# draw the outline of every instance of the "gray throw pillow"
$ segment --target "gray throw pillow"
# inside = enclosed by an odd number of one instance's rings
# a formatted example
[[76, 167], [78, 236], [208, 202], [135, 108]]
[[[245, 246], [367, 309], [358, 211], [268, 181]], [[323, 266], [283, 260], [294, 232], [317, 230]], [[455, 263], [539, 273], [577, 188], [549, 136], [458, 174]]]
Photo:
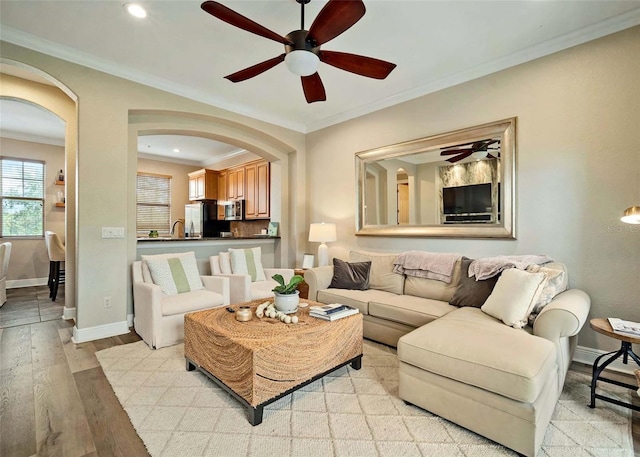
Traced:
[[367, 290], [369, 287], [369, 280], [371, 265], [371, 261], [350, 263], [339, 259], [333, 258], [334, 270], [333, 277], [329, 288], [360, 290]]
[[462, 307], [466, 306], [480, 308], [485, 302], [493, 290], [495, 285], [498, 280], [500, 275], [484, 280], [476, 281], [474, 277], [469, 278], [468, 273], [469, 266], [474, 259], [463, 257], [461, 261], [461, 270], [460, 279], [457, 287], [449, 304], [455, 306]]

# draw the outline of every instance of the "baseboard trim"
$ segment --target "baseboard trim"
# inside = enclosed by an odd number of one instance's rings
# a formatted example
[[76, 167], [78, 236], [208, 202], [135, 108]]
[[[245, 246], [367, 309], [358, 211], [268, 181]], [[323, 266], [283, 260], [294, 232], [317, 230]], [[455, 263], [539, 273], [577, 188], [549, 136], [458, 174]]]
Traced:
[[125, 334], [129, 332], [129, 329], [127, 321], [120, 321], [122, 322], [117, 322], [94, 327], [79, 329], [74, 325], [73, 330], [72, 341], [77, 344], [104, 338]]
[[65, 306], [63, 310], [62, 320], [75, 320], [76, 316], [76, 308], [69, 308]]
[[[586, 364], [592, 366], [596, 358], [612, 351], [604, 351], [587, 347], [577, 346], [574, 354], [573, 361]], [[636, 364], [631, 359], [630, 364], [624, 364], [621, 358], [607, 366], [607, 369], [609, 369], [623, 373], [633, 375], [633, 370], [638, 368]]]
[[36, 278], [26, 279], [12, 280], [8, 280], [6, 284], [7, 289], [20, 288], [38, 286], [47, 285], [48, 278]]
[[129, 328], [133, 327], [134, 325], [134, 316], [133, 314], [129, 314], [127, 317], [127, 324]]

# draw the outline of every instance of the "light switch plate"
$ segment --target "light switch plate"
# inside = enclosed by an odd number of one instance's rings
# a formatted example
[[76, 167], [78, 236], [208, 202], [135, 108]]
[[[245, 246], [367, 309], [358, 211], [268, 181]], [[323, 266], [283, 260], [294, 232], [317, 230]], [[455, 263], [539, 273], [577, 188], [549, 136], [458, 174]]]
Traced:
[[102, 237], [103, 239], [108, 238], [124, 238], [124, 227], [102, 227]]

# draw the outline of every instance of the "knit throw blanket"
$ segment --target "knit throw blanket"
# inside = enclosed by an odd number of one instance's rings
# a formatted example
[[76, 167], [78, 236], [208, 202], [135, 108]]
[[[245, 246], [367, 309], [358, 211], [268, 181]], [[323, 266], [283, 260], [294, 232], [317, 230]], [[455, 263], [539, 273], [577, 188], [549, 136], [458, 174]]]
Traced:
[[438, 280], [444, 282], [451, 283], [453, 270], [457, 261], [462, 257], [460, 254], [448, 253], [436, 253], [420, 251], [409, 251], [400, 254], [394, 262], [394, 267], [393, 271], [398, 274], [404, 274], [409, 276]]
[[528, 266], [533, 264], [540, 265], [554, 261], [546, 255], [521, 255], [519, 256], [502, 256], [490, 257], [473, 260], [469, 266], [468, 273], [469, 277], [476, 277], [476, 281], [487, 279], [495, 276], [508, 268], [516, 268], [524, 270]]

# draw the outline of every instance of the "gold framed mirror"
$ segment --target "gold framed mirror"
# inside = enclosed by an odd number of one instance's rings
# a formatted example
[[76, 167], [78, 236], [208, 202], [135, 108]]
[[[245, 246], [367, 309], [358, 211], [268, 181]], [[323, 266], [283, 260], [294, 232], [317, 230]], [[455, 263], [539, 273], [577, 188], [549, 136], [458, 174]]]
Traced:
[[516, 117], [509, 119], [356, 153], [356, 235], [362, 236], [480, 238], [500, 238], [515, 239]]

